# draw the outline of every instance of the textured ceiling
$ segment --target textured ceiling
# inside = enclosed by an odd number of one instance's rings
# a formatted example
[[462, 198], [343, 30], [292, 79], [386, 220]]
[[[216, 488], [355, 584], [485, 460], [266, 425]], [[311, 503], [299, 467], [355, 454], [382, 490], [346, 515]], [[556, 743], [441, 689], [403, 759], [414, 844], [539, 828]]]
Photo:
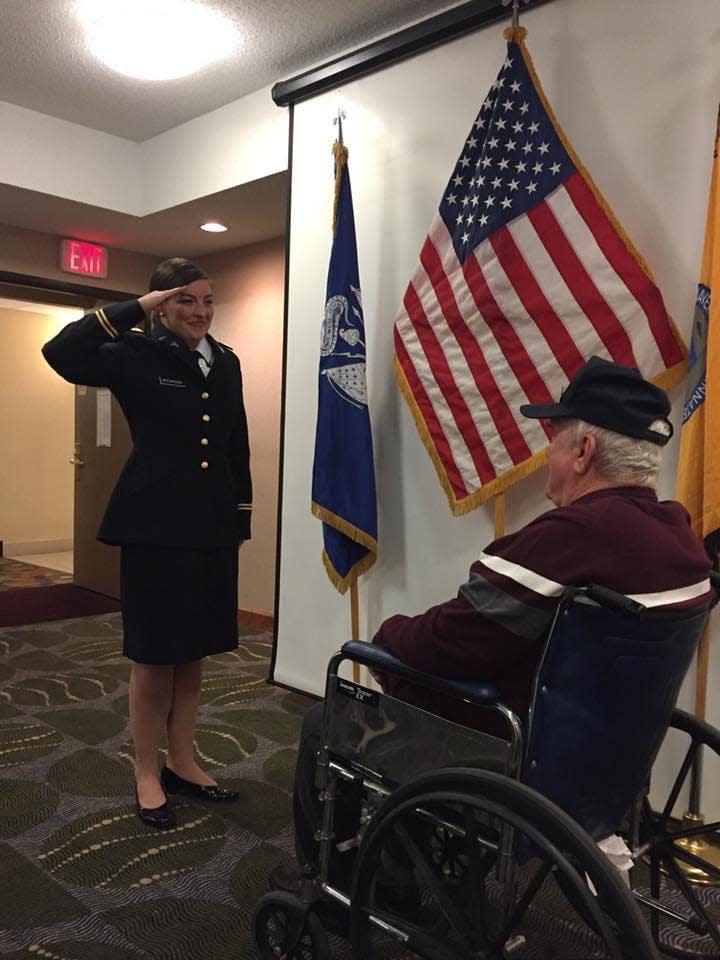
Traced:
[[452, 0], [240, 0], [203, 0], [206, 4], [231, 18], [245, 40], [236, 57], [188, 78], [160, 83], [133, 80], [112, 72], [86, 52], [83, 32], [75, 14], [75, 0], [0, 0], [0, 100], [140, 142], [259, 89], [300, 72], [443, 9], [456, 5]]
[[[280, 173], [139, 218], [7, 185], [0, 184], [0, 207], [2, 222], [7, 225], [91, 241], [113, 247], [164, 256], [200, 256], [257, 242], [282, 235], [285, 231], [288, 175]], [[220, 220], [229, 228], [227, 233], [214, 234], [201, 231], [198, 226], [208, 220]]]

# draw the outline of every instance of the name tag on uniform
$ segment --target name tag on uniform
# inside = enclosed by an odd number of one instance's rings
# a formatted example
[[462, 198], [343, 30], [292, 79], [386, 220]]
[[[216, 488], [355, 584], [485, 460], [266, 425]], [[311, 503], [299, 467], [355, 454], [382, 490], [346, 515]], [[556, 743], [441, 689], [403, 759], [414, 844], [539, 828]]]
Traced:
[[178, 387], [182, 388], [186, 387], [185, 382], [181, 380], [169, 378], [159, 377], [159, 381], [161, 385], [171, 387]]

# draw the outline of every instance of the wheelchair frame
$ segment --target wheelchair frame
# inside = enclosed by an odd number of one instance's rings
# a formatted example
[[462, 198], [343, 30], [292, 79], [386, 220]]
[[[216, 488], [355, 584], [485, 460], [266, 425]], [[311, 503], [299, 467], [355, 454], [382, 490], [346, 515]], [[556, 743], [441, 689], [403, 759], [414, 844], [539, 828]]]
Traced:
[[[307, 918], [321, 897], [353, 912], [353, 897], [330, 882], [331, 863], [335, 844], [334, 826], [339, 784], [348, 782], [382, 799], [388, 807], [391, 797], [412, 790], [413, 782], [400, 787], [384, 783], [376, 772], [334, 756], [331, 749], [333, 720], [336, 714], [340, 685], [344, 685], [343, 694], [360, 702], [378, 696], [374, 691], [340, 678], [340, 665], [348, 659], [387, 672], [388, 665], [379, 666], [369, 654], [374, 649], [363, 643], [348, 643], [330, 659], [327, 670], [325, 708], [314, 784], [322, 799], [322, 820], [317, 838], [319, 846], [317, 871], [305, 870], [296, 907], [304, 922], [296, 918], [293, 927], [296, 944], [307, 927]], [[646, 926], [640, 918], [637, 902], [651, 912], [650, 930], [644, 929], [632, 954], [616, 954], [638, 960], [657, 956], [647, 934], [652, 933], [656, 947], [661, 948], [658, 916], [683, 924], [697, 935], [708, 934], [709, 914], [697, 910], [697, 897], [689, 900], [697, 918], [689, 917], [661, 903], [659, 896], [659, 871], [663, 856], [667, 860], [667, 827], [682, 781], [697, 765], [698, 747], [694, 739], [660, 819], [663, 833], [650, 838], [642, 836], [642, 818], [652, 817], [646, 789], [633, 807], [630, 829], [633, 860], [651, 855], [651, 888], [649, 897], [635, 891], [625, 892], [614, 868], [605, 861], [613, 876], [606, 878], [600, 869], [601, 879], [607, 884], [603, 895], [615, 902], [621, 921], [614, 917], [614, 923]], [[402, 676], [438, 692], [457, 697], [502, 716], [509, 732], [501, 777], [475, 770], [485, 789], [492, 791], [495, 779], [513, 781], [518, 802], [540, 803], [548, 823], [557, 822], [569, 830], [566, 820], [586, 837], [590, 846], [584, 849], [587, 856], [605, 859], [593, 841], [569, 817], [539, 794], [520, 784], [526, 740], [520, 719], [486, 687], [479, 696], [475, 685], [443, 681], [400, 665]], [[497, 845], [484, 841], [498, 857], [497, 877], [503, 889], [500, 919], [501, 927], [512, 913], [518, 870], [516, 858], [516, 831], [511, 823], [504, 823]], [[609, 591], [601, 591], [600, 598], [591, 588], [572, 591], [572, 600], [619, 604], [625, 613], [640, 606]], [[369, 911], [368, 923], [403, 944], [410, 942], [407, 929]], [[311, 954], [286, 952], [282, 956], [323, 958], [328, 955], [316, 929], [312, 930]], [[524, 944], [524, 938], [509, 936], [499, 957], [510, 956]], [[377, 818], [367, 817], [358, 830], [358, 845], [369, 828], [378, 832]], [[677, 722], [692, 735], [694, 719], [676, 711]], [[590, 926], [602, 928], [603, 920], [595, 915], [592, 903], [585, 902], [583, 910], [595, 918]], [[686, 830], [684, 837], [715, 830], [720, 824]], [[701, 956], [691, 952], [663, 950], [676, 957]], [[442, 829], [458, 832], [457, 824], [439, 821]], [[461, 770], [439, 770], [435, 776], [459, 774]], [[720, 946], [720, 933], [710, 929], [711, 939]], [[432, 818], [420, 805], [413, 808], [414, 812]], [[653, 860], [653, 846], [660, 848], [660, 859]], [[473, 778], [473, 769], [464, 769], [465, 776]], [[256, 923], [258, 942], [263, 939]]]
[[[353, 658], [348, 656], [350, 645], [346, 644], [329, 662], [326, 681], [325, 708], [322, 731], [322, 743], [316, 766], [315, 786], [323, 798], [323, 817], [319, 837], [319, 873], [320, 887], [325, 894], [347, 907], [351, 905], [350, 898], [328, 882], [328, 878], [334, 837], [334, 809], [339, 779], [355, 784], [362, 778], [362, 787], [388, 798], [394, 790], [384, 786], [375, 779], [371, 779], [330, 756], [331, 725], [338, 694], [339, 683], [344, 682], [339, 675], [339, 668], [343, 661]], [[506, 762], [506, 774], [516, 781], [520, 776], [523, 752], [523, 735], [522, 726], [517, 716], [501, 702], [486, 707], [502, 716], [508, 724], [510, 735]], [[351, 684], [361, 700], [366, 689], [358, 684]], [[505, 861], [508, 857], [508, 850], [503, 848], [501, 855]], [[508, 837], [505, 844], [511, 844], [512, 840]]]

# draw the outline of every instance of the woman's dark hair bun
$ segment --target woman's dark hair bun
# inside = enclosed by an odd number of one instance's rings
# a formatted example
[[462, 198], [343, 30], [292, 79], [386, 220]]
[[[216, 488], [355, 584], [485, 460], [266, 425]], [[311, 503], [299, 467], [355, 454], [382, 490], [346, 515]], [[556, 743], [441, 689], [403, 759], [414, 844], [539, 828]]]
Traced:
[[179, 257], [174, 257], [166, 260], [159, 264], [153, 273], [149, 285], [149, 290], [166, 290], [185, 285], [201, 279], [207, 279], [207, 275], [197, 265], [186, 259]]

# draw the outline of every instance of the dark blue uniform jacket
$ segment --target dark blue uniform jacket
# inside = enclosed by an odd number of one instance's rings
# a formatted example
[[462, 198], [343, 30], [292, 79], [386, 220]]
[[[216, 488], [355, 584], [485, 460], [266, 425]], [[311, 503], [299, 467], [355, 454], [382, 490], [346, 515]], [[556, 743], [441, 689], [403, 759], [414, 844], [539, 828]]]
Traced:
[[206, 379], [197, 363], [197, 356], [161, 324], [149, 336], [130, 329], [141, 322], [145, 315], [137, 300], [107, 306], [68, 325], [42, 348], [47, 362], [70, 383], [109, 388], [116, 397], [130, 425], [134, 446], [114, 489], [97, 537], [108, 544], [145, 544], [206, 549], [229, 546], [249, 538], [252, 497], [246, 417], [243, 404], [240, 363], [231, 349], [208, 336], [213, 352], [213, 364]]

